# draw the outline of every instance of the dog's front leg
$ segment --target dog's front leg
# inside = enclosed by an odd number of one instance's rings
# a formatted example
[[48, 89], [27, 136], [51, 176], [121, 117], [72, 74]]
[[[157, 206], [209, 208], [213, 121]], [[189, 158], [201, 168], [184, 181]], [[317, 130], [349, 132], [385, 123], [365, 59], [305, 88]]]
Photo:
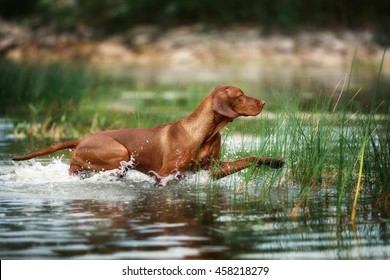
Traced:
[[278, 169], [284, 166], [285, 160], [281, 158], [260, 157], [253, 156], [249, 157], [230, 162], [221, 162], [213, 166], [210, 170], [210, 174], [213, 179], [217, 180], [237, 172], [254, 165], [261, 166], [265, 165], [275, 169]]

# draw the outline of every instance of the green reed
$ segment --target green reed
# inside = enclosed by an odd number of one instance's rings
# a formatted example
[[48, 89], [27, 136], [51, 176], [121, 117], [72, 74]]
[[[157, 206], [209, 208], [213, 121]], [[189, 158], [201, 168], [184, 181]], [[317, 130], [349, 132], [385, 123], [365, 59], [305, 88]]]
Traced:
[[[244, 137], [251, 134], [257, 139], [256, 144], [248, 145], [243, 141], [241, 150], [236, 151], [235, 158], [251, 155], [284, 157], [288, 164], [281, 170], [275, 171], [266, 167], [249, 169], [243, 172], [243, 180], [246, 186], [251, 184], [261, 189], [257, 197], [248, 195], [246, 190], [243, 201], [263, 199], [275, 188], [283, 188], [288, 191], [290, 187], [298, 187], [300, 191], [300, 196], [296, 203], [296, 207], [301, 207], [306, 204], [309, 194], [322, 189], [337, 196], [337, 207], [339, 215], [346, 215], [342, 211], [341, 205], [354, 203], [351, 197], [355, 197], [355, 207], [358, 202], [359, 192], [372, 196], [373, 202], [382, 205], [388, 205], [390, 190], [389, 186], [390, 150], [390, 118], [388, 114], [377, 115], [375, 109], [368, 115], [359, 110], [353, 112], [348, 108], [358, 93], [345, 91], [344, 87], [327, 94], [327, 98], [317, 99], [310, 108], [303, 112], [299, 107], [299, 98], [291, 100], [278, 100], [280, 110], [269, 116], [266, 111], [258, 118], [254, 120], [237, 120], [228, 131], [231, 136], [238, 133]], [[344, 105], [337, 104], [342, 94], [351, 100]], [[229, 152], [224, 148], [224, 154], [228, 156]], [[251, 182], [261, 181], [257, 185]]]
[[14, 108], [17, 106], [25, 106], [31, 103], [34, 107], [41, 106], [53, 106], [63, 111], [68, 104], [78, 104], [91, 91], [94, 82], [92, 78], [83, 67], [70, 66], [66, 66], [62, 64], [50, 64], [46, 65], [19, 63], [6, 60], [0, 60], [0, 93], [2, 102], [1, 109]]
[[28, 128], [18, 127], [28, 134], [43, 136], [49, 135], [54, 138], [64, 137], [67, 133], [70, 137], [74, 136], [72, 125], [69, 124], [70, 118], [77, 110], [79, 105], [93, 90], [96, 83], [96, 78], [89, 74], [84, 67], [59, 64], [18, 63], [6, 60], [0, 60], [0, 93], [1, 99], [0, 112], [15, 117], [19, 117], [24, 119], [28, 118], [30, 123]]
[[[381, 60], [374, 92], [374, 96], [371, 105], [371, 112], [369, 120], [369, 123], [366, 128], [366, 136], [363, 143], [362, 156], [365, 151], [366, 145], [371, 144], [367, 150], [367, 160], [365, 164], [367, 167], [365, 170], [366, 177], [370, 180], [370, 191], [375, 194], [373, 196], [374, 199], [379, 197], [379, 206], [376, 199], [373, 203], [380, 207], [390, 208], [390, 177], [388, 172], [390, 165], [389, 157], [390, 149], [390, 131], [389, 127], [390, 123], [389, 115], [390, 111], [383, 115], [381, 120], [375, 120], [375, 113], [382, 103], [378, 98], [382, 75], [383, 66], [387, 48], [386, 47]], [[355, 197], [356, 197], [353, 209], [356, 209], [357, 198], [360, 190], [357, 188]], [[361, 165], [361, 173], [363, 172], [364, 162]], [[353, 212], [351, 216], [355, 216]]]

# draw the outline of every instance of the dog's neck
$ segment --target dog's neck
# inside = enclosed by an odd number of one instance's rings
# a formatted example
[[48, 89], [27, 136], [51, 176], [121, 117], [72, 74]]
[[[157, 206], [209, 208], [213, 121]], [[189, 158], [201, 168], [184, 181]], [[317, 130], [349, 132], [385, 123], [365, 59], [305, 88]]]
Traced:
[[197, 139], [197, 141], [206, 142], [210, 141], [223, 127], [233, 120], [222, 115], [214, 111], [213, 106], [213, 99], [210, 94], [189, 116], [179, 121], [184, 128], [193, 138]]

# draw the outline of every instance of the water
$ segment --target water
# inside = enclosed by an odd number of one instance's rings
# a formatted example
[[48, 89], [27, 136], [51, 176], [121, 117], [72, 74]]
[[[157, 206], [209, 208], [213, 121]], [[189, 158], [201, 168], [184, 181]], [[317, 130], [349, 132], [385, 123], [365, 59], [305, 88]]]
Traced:
[[[350, 205], [342, 205], [344, 215], [337, 217], [333, 190], [318, 190], [311, 193], [308, 207], [300, 210], [295, 218], [291, 218], [291, 212], [298, 199], [299, 187], [280, 188], [276, 187], [267, 195], [261, 195], [263, 179], [252, 180], [244, 191], [237, 191], [244, 181], [241, 174], [216, 182], [210, 182], [207, 173], [189, 176], [178, 184], [164, 188], [155, 187], [151, 178], [131, 170], [124, 179], [117, 180], [109, 173], [102, 173], [83, 180], [68, 176], [67, 171], [69, 159], [63, 158], [47, 158], [16, 164], [11, 163], [10, 156], [21, 152], [28, 143], [24, 140], [17, 140], [10, 137], [11, 125], [3, 118], [0, 122], [0, 259], [7, 259], [304, 259], [388, 259], [390, 255], [390, 222], [385, 214], [371, 208], [368, 196], [359, 203], [357, 224], [351, 224], [348, 220]], [[224, 142], [234, 148], [233, 139]]]

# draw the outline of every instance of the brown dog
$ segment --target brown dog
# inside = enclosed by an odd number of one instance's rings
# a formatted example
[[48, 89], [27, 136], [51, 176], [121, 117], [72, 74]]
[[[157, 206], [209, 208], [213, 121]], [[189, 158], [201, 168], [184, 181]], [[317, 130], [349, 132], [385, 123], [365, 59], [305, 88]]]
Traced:
[[44, 155], [63, 149], [70, 148], [74, 150], [68, 174], [77, 174], [84, 171], [95, 171], [111, 170], [120, 168], [124, 162], [132, 161], [132, 168], [146, 174], [151, 174], [156, 178], [158, 183], [161, 184], [161, 179], [174, 174], [178, 174], [189, 171], [208, 170], [214, 179], [219, 179], [255, 164], [258, 166], [267, 165], [273, 168], [281, 168], [285, 162], [280, 158], [275, 159], [253, 156], [230, 162], [220, 162], [221, 139], [220, 130], [231, 121], [240, 116], [255, 116], [259, 114], [265, 105], [264, 101], [246, 96], [241, 89], [231, 86], [218, 86], [189, 116], [172, 123], [151, 128], [133, 128], [118, 130], [101, 131], [82, 139], [60, 143], [24, 156], [17, 157], [12, 160], [16, 161], [25, 160]]

